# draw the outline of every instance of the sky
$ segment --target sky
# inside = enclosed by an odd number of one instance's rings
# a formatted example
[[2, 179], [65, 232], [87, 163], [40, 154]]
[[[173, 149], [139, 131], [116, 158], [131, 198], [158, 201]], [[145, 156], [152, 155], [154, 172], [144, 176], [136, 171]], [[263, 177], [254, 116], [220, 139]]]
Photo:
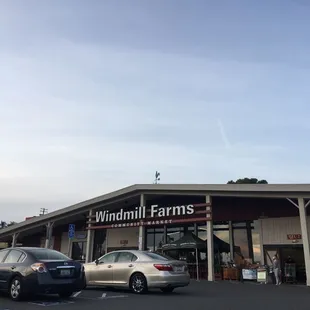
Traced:
[[37, 215], [41, 208], [47, 208], [48, 212], [137, 183], [153, 183], [156, 169], [161, 172], [161, 183], [225, 183], [230, 180], [245, 177], [256, 177], [272, 183], [310, 183], [309, 146], [310, 122], [310, 87], [310, 5], [307, 0], [190, 0], [103, 0], [26, 0], [0, 0], [0, 220], [21, 221], [27, 216]]

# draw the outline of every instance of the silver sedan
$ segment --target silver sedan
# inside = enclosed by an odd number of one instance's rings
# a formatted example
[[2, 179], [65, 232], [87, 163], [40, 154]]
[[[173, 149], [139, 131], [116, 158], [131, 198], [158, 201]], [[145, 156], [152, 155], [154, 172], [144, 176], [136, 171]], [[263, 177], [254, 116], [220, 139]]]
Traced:
[[190, 277], [186, 262], [171, 259], [165, 256], [155, 253], [144, 251], [123, 250], [110, 252], [93, 262], [84, 264], [86, 277], [86, 286], [97, 286], [112, 287], [129, 288], [135, 293], [141, 294], [146, 292], [151, 288], [158, 288], [167, 293], [172, 292], [175, 288], [188, 286], [190, 282]]

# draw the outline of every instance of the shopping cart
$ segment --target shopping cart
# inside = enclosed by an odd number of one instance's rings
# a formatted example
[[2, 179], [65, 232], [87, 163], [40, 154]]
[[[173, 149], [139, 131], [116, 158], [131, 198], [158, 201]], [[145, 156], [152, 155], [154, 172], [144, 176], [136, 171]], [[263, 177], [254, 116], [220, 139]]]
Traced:
[[285, 263], [284, 274], [284, 279], [286, 283], [296, 283], [296, 264], [294, 263]]

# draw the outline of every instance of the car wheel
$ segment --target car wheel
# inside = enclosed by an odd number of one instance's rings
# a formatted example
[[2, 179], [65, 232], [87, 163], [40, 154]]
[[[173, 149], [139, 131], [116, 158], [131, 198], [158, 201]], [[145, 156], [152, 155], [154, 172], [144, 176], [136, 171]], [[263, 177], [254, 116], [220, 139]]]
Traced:
[[137, 294], [141, 294], [146, 293], [148, 289], [147, 284], [147, 282], [145, 276], [141, 273], [136, 273], [132, 275], [130, 281], [130, 288], [133, 292]]
[[22, 298], [22, 292], [23, 294], [22, 287], [22, 282], [20, 277], [14, 277], [11, 282], [9, 288], [9, 292], [10, 298], [14, 301], [20, 301]]
[[59, 292], [58, 295], [62, 298], [70, 298], [72, 296], [73, 292], [71, 291], [65, 291], [63, 292]]
[[174, 290], [175, 289], [171, 287], [167, 287], [165, 288], [161, 288], [161, 291], [164, 293], [172, 293]]

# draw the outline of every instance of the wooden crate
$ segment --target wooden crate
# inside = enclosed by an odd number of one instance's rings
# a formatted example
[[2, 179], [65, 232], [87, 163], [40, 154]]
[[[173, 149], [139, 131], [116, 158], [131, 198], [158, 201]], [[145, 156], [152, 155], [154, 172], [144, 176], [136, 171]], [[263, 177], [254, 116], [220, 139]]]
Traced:
[[235, 268], [228, 268], [224, 267], [223, 270], [223, 280], [239, 280], [239, 270]]

